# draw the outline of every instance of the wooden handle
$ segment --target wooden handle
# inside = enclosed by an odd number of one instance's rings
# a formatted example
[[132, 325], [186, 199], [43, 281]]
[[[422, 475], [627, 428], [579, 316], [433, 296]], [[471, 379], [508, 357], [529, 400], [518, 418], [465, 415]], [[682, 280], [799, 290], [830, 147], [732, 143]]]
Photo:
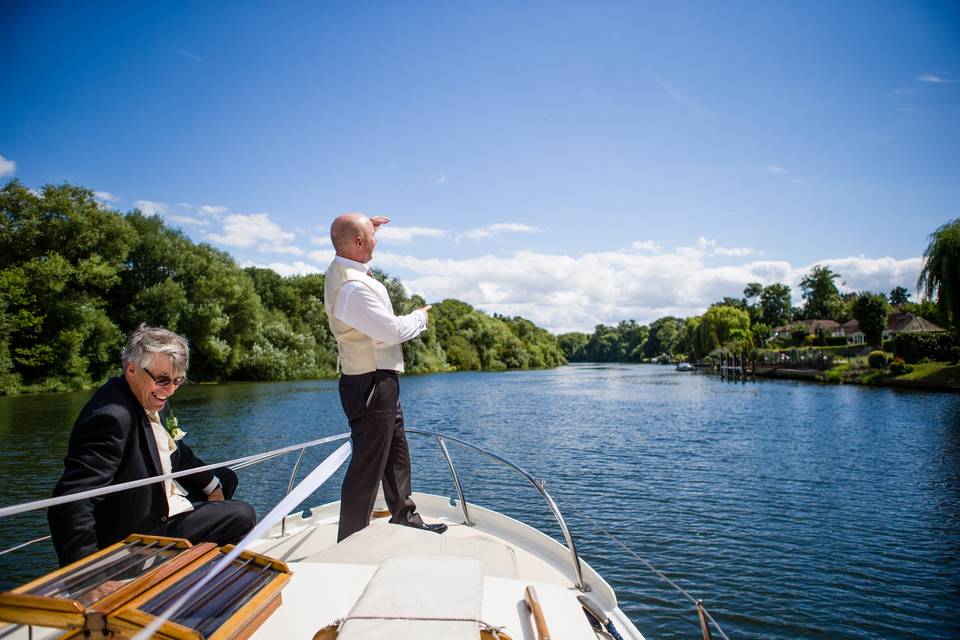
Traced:
[[528, 585], [525, 590], [524, 600], [528, 608], [531, 612], [533, 616], [536, 628], [536, 632], [538, 640], [550, 640], [550, 635], [540, 603], [538, 599], [533, 585]]

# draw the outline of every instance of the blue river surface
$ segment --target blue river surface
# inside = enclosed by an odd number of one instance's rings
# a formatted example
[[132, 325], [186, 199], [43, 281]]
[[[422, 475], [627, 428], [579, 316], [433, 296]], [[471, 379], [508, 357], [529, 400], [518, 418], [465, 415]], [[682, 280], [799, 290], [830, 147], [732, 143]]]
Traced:
[[[705, 605], [730, 638], [960, 638], [960, 395], [786, 381], [728, 382], [711, 375], [679, 373], [666, 366], [575, 364], [552, 370], [405, 376], [401, 384], [407, 428], [444, 432], [502, 455], [544, 481], [567, 520], [581, 554], [616, 589], [621, 607], [649, 640], [700, 637], [693, 604], [632, 555], [640, 556]], [[211, 463], [347, 431], [334, 379], [312, 381], [184, 386], [171, 401], [194, 450]], [[91, 393], [0, 397], [0, 507], [48, 496], [60, 473], [71, 423]], [[562, 540], [560, 531], [536, 489], [507, 468], [450, 442], [468, 501], [505, 512]], [[285, 492], [296, 454], [241, 470], [238, 494], [264, 515]], [[415, 491], [454, 496], [452, 480], [434, 439], [410, 435]], [[0, 588], [7, 589], [56, 567], [51, 545], [43, 542], [0, 556]], [[43, 512], [7, 517], [0, 525], [0, 550], [48, 533]], [[304, 505], [338, 500], [342, 469]], [[333, 443], [308, 452], [299, 478], [335, 448]]]

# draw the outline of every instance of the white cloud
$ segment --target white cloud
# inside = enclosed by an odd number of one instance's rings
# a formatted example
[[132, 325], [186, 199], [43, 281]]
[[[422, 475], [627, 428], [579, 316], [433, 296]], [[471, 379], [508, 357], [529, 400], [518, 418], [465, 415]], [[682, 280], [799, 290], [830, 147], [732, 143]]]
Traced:
[[296, 275], [304, 275], [322, 273], [325, 271], [314, 265], [299, 261], [289, 263], [275, 262], [266, 264], [249, 261], [241, 261], [239, 267], [244, 268], [253, 267], [270, 269], [284, 277]]
[[435, 177], [435, 182], [438, 184], [444, 184], [448, 183], [448, 178], [443, 174], [437, 174]]
[[[145, 216], [157, 216], [163, 218], [166, 223], [184, 226], [204, 227], [209, 225], [209, 221], [201, 218], [173, 213], [173, 207], [168, 203], [145, 200], [137, 200], [134, 204]], [[180, 205], [176, 205], [176, 208], [184, 208]]]
[[310, 259], [322, 264], [326, 264], [332, 261], [335, 255], [335, 251], [332, 249], [327, 250], [319, 250], [311, 252], [307, 255]]
[[204, 62], [203, 59], [188, 51], [183, 49], [176, 48], [172, 48], [168, 51], [195, 62]]
[[257, 251], [265, 253], [273, 253], [297, 255], [304, 255], [305, 251], [294, 245], [288, 245], [263, 243], [257, 246]]
[[727, 256], [742, 257], [755, 254], [754, 250], [747, 248], [730, 248], [718, 247], [715, 240], [699, 237], [697, 241], [693, 246], [676, 248], [676, 252], [680, 255], [688, 256], [692, 258], [722, 256]]
[[459, 242], [462, 238], [477, 239], [491, 237], [505, 233], [534, 233], [540, 231], [535, 227], [521, 223], [498, 223], [491, 225], [471, 230], [460, 235], [455, 240]]
[[166, 203], [144, 200], [137, 200], [134, 204], [136, 208], [140, 210], [145, 216], [153, 216], [158, 215], [162, 217], [169, 212], [170, 206]]
[[377, 231], [377, 241], [384, 240], [392, 243], [403, 244], [410, 244], [417, 236], [432, 237], [443, 237], [446, 232], [442, 229], [423, 227], [398, 227], [390, 225], [383, 225]]
[[328, 234], [321, 236], [310, 236], [310, 242], [315, 245], [322, 246], [332, 246], [332, 242]]
[[670, 98], [682, 106], [692, 115], [702, 118], [714, 118], [712, 112], [692, 99], [685, 93], [676, 88], [671, 82], [659, 76], [654, 76], [653, 79]]
[[728, 248], [718, 247], [713, 250], [713, 255], [722, 256], [744, 257], [749, 255], [753, 255], [754, 251], [749, 248]]
[[[909, 290], [915, 290], [923, 259], [919, 257], [901, 260], [888, 257], [873, 259], [859, 256], [845, 258], [825, 259], [814, 263], [828, 266], [833, 272], [841, 274], [841, 289], [848, 292], [867, 291], [887, 293], [896, 286], [903, 286]], [[808, 273], [814, 264], [799, 270], [802, 273]]]
[[[754, 260], [732, 265], [716, 265], [711, 256], [737, 256], [736, 250], [717, 248], [715, 242], [700, 238], [694, 246], [678, 248], [655, 255], [633, 251], [588, 253], [577, 256], [520, 252], [510, 256], [485, 256], [460, 260], [423, 259], [408, 255], [377, 251], [375, 265], [394, 275], [400, 271], [405, 287], [432, 302], [455, 297], [488, 312], [523, 316], [555, 333], [573, 330], [591, 332], [597, 323], [612, 324], [631, 318], [645, 324], [667, 315], [686, 317], [702, 314], [709, 305], [727, 296], [740, 297], [747, 282], [786, 283], [792, 287], [795, 305], [801, 303], [798, 283], [813, 265], [795, 266], [785, 261]], [[914, 287], [920, 267], [920, 258], [905, 259], [856, 257], [817, 261], [841, 274], [849, 289], [887, 292], [896, 286]]]
[[103, 191], [95, 191], [94, 196], [99, 200], [105, 202], [118, 202], [119, 198], [111, 193]]
[[214, 242], [224, 245], [238, 247], [249, 247], [254, 246], [271, 248], [278, 246], [285, 246], [296, 237], [294, 233], [285, 231], [270, 219], [267, 213], [255, 214], [233, 214], [225, 217], [222, 222], [222, 234], [216, 234], [212, 233], [207, 237]]
[[789, 173], [784, 167], [777, 165], [772, 164], [768, 164], [765, 168], [768, 173], [775, 175], [784, 175]]
[[198, 210], [201, 214], [214, 216], [219, 214], [226, 213], [229, 209], [224, 206], [220, 206], [202, 205]]
[[2, 155], [0, 155], [0, 177], [14, 174], [16, 169], [16, 162], [12, 160], [8, 159]]
[[165, 221], [178, 224], [190, 226], [206, 227], [210, 224], [208, 220], [200, 219], [188, 216], [168, 214], [163, 216]]
[[954, 82], [939, 75], [931, 73], [923, 73], [917, 77], [917, 81], [928, 83], [933, 83], [937, 84], [942, 83], [947, 83]]
[[662, 249], [662, 247], [656, 243], [652, 241], [635, 241], [631, 244], [631, 248], [638, 251], [648, 251], [654, 253], [659, 253]]

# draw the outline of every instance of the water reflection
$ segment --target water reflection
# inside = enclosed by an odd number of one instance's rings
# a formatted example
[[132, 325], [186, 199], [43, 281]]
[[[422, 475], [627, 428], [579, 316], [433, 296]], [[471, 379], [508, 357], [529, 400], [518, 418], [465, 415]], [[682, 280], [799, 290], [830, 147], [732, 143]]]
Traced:
[[[669, 367], [593, 365], [547, 371], [406, 376], [401, 384], [408, 427], [446, 432], [497, 452], [545, 479], [567, 516], [581, 552], [619, 592], [623, 609], [650, 638], [690, 638], [698, 631], [687, 601], [609, 544], [577, 511], [598, 522], [707, 603], [731, 637], [793, 638], [956, 637], [960, 632], [954, 610], [960, 572], [960, 396], [790, 382], [727, 383], [708, 376], [673, 372]], [[176, 394], [175, 407], [193, 448], [208, 460], [225, 459], [346, 431], [334, 380], [271, 384], [190, 385]], [[69, 428], [88, 393], [24, 398], [0, 398], [4, 504], [46, 496], [59, 474]], [[534, 488], [517, 483], [505, 468], [451, 443], [468, 499], [504, 512], [559, 537], [559, 529]], [[240, 471], [240, 494], [263, 514], [284, 493], [295, 456]], [[454, 493], [446, 466], [433, 440], [411, 437], [415, 489], [445, 495]], [[7, 586], [51, 565], [50, 547], [0, 557]], [[45, 526], [42, 515], [4, 523], [0, 536], [3, 548]], [[337, 500], [342, 470], [307, 502]], [[333, 448], [308, 453], [301, 477]]]

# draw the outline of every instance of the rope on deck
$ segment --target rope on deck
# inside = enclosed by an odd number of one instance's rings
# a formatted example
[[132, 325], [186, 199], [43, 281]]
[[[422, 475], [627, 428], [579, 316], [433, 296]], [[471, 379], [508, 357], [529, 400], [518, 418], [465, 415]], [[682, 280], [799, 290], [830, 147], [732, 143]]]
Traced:
[[558, 501], [571, 508], [581, 517], [588, 521], [598, 530], [629, 555], [641, 563], [689, 600], [695, 607], [699, 607], [714, 626], [724, 640], [730, 640], [714, 618], [702, 605], [702, 600], [697, 599], [649, 562], [640, 556], [613, 534], [609, 532], [589, 516], [583, 512], [573, 503], [558, 497]]

